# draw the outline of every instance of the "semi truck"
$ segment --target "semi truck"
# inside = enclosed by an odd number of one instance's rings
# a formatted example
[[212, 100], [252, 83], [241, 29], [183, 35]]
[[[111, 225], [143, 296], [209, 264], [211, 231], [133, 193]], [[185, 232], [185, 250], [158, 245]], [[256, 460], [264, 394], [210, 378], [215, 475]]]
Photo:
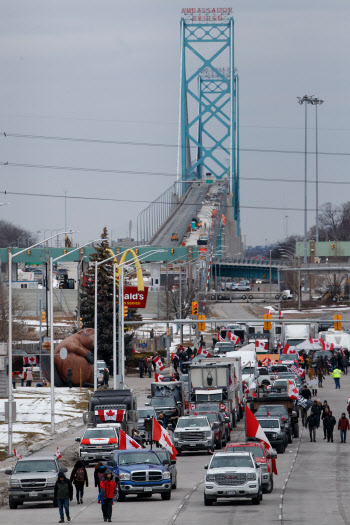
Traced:
[[146, 396], [151, 400], [149, 404], [155, 409], [157, 416], [162, 412], [165, 416], [176, 417], [180, 417], [184, 415], [185, 407], [185, 402], [184, 383], [181, 381], [176, 381], [172, 382], [155, 382], [151, 383], [151, 395]]
[[315, 323], [293, 324], [284, 323], [282, 330], [282, 340], [284, 345], [289, 344], [289, 346], [295, 346], [301, 343], [310, 338], [314, 338], [315, 336], [316, 327]]
[[218, 403], [225, 406], [230, 416], [230, 422], [233, 428], [242, 415], [240, 408], [240, 404], [243, 400], [241, 362], [240, 357], [233, 357], [229, 359], [224, 358], [206, 359], [190, 366], [188, 375], [190, 398], [190, 403], [194, 403], [198, 407], [199, 404], [203, 404]]

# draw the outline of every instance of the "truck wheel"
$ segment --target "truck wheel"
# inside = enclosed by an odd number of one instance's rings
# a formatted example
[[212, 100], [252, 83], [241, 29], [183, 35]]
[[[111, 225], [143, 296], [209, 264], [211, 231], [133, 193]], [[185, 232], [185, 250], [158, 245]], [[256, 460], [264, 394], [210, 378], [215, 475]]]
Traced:
[[278, 294], [276, 294], [275, 297], [276, 300], [280, 299], [280, 295]]
[[293, 429], [293, 434], [295, 438], [299, 438], [299, 424], [297, 423], [295, 423]]
[[236, 415], [234, 411], [232, 414], [232, 428], [235, 428], [237, 425], [236, 419]]
[[172, 485], [172, 489], [175, 489], [173, 490], [177, 489], [177, 475], [175, 478], [175, 481]]
[[263, 491], [268, 494], [272, 493], [274, 486], [273, 474], [271, 474], [269, 481], [269, 483], [265, 490]]
[[334, 303], [337, 302], [337, 297], [332, 297], [332, 300]]
[[247, 298], [247, 297], [244, 293], [241, 297], [242, 300], [246, 300]]
[[260, 505], [261, 500], [261, 496], [259, 491], [257, 495], [257, 496], [252, 498], [252, 504], [255, 505]]
[[216, 500], [211, 498], [207, 498], [205, 494], [204, 496], [204, 505], [207, 506], [211, 506]]
[[164, 493], [161, 493], [161, 496], [162, 500], [166, 500], [166, 501], [171, 499], [171, 490], [168, 491]]
[[253, 300], [254, 299], [253, 295], [250, 294], [248, 297], [249, 300]]
[[11, 499], [9, 499], [9, 508], [13, 510], [17, 509], [18, 504], [16, 503]]
[[278, 451], [278, 453], [283, 454], [285, 451], [285, 447], [286, 449], [284, 442], [283, 444], [279, 446]]
[[288, 436], [288, 443], [291, 444], [293, 443], [293, 433], [292, 430]]
[[285, 300], [287, 300], [287, 296], [286, 295], [282, 295], [282, 299]]

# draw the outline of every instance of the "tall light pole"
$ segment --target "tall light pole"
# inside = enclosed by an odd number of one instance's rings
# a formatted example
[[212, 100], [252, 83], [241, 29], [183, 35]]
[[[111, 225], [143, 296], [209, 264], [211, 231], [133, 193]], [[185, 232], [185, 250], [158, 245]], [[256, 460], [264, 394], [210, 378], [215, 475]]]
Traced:
[[312, 104], [316, 106], [316, 117], [315, 140], [315, 148], [316, 170], [316, 242], [319, 242], [319, 235], [318, 212], [319, 197], [318, 192], [318, 105], [322, 105], [324, 101], [316, 97], [312, 97]]
[[305, 104], [305, 143], [304, 164], [304, 263], [307, 264], [307, 105], [312, 103], [312, 97], [308, 96], [307, 94], [302, 97], [298, 97], [298, 103], [301, 105]]

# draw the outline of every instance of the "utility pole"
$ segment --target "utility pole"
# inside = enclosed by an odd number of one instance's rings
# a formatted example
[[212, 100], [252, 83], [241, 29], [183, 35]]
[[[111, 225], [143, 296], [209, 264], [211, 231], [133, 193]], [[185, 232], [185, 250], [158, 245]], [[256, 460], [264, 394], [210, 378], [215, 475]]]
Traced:
[[312, 100], [312, 104], [316, 106], [316, 118], [315, 141], [315, 150], [316, 172], [316, 233], [315, 238], [316, 236], [316, 242], [319, 242], [319, 225], [318, 221], [319, 217], [318, 218], [319, 212], [318, 214], [319, 203], [318, 180], [318, 105], [322, 105], [324, 101], [317, 98], [318, 97], [313, 97]]

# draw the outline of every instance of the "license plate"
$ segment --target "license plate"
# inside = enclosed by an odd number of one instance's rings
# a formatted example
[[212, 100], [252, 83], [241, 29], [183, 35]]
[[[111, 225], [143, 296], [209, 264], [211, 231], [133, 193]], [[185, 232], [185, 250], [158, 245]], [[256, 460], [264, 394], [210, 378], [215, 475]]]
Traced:
[[191, 448], [192, 447], [195, 447], [197, 445], [194, 443], [190, 443]]
[[152, 492], [152, 487], [144, 487], [144, 491], [147, 492]]
[[235, 495], [235, 491], [227, 491], [226, 495], [227, 494], [229, 496]]
[[30, 492], [29, 495], [30, 497], [34, 497], [38, 496], [38, 493], [36, 492]]

